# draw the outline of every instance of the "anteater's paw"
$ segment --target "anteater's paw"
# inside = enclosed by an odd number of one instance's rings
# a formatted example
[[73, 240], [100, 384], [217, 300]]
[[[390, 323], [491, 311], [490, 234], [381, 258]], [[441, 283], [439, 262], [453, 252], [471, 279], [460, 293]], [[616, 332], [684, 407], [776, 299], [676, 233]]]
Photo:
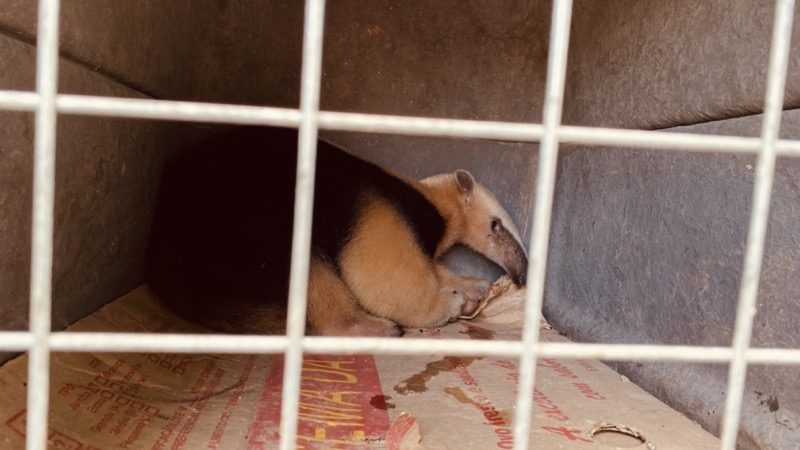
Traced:
[[464, 277], [458, 278], [452, 290], [454, 295], [459, 295], [462, 299], [460, 308], [455, 318], [451, 317], [451, 322], [462, 316], [470, 316], [477, 310], [481, 302], [485, 298], [489, 291], [490, 283], [482, 278]]
[[362, 318], [356, 322], [349, 325], [341, 335], [348, 336], [390, 337], [399, 337], [403, 335], [404, 331], [402, 327], [396, 323], [392, 321], [374, 316], [368, 316]]
[[449, 307], [447, 311], [447, 316], [446, 321], [452, 323], [459, 319], [463, 310], [469, 308], [470, 300], [461, 292], [456, 290], [448, 289], [449, 302]]

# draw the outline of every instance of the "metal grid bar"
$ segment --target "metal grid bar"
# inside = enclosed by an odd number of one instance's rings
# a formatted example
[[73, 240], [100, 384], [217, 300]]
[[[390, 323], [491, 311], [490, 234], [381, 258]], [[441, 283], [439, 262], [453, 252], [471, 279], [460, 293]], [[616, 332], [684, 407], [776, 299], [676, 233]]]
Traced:
[[[58, 112], [62, 114], [148, 119], [297, 127], [300, 122], [300, 111], [296, 109], [142, 99], [111, 98], [107, 97], [62, 94], [57, 96], [56, 104]], [[519, 142], [540, 142], [543, 132], [543, 125], [522, 123], [414, 117], [325, 111], [319, 111], [318, 116], [319, 129], [464, 138], [492, 139]], [[762, 139], [747, 137], [593, 127], [567, 126], [561, 125], [555, 131], [561, 144], [577, 144], [685, 151], [740, 153], [757, 153], [762, 147]], [[0, 110], [36, 111], [38, 103], [38, 94], [30, 92], [0, 90]], [[800, 140], [777, 140], [774, 145], [778, 156], [800, 156]]]
[[[50, 333], [49, 346], [52, 351], [65, 352], [170, 352], [193, 353], [240, 353], [269, 354], [282, 353], [288, 347], [288, 339], [284, 336], [256, 336], [147, 333], [70, 332]], [[426, 339], [409, 339], [375, 338], [371, 339], [320, 337], [306, 337], [303, 341], [304, 350], [320, 353], [367, 352], [386, 354], [434, 354], [473, 355], [519, 357], [523, 348], [520, 341], [463, 342], [437, 341]], [[542, 342], [537, 345], [540, 357], [589, 358], [608, 360], [632, 360], [727, 363], [734, 357], [731, 347], [684, 346], [632, 344], [599, 344]], [[749, 348], [746, 352], [746, 359], [752, 364], [800, 364], [800, 349], [766, 348]], [[30, 348], [32, 340], [28, 332], [3, 332], [0, 350], [9, 351], [24, 351]]]
[[738, 432], [747, 366], [746, 351], [750, 345], [754, 318], [757, 312], [756, 301], [763, 256], [770, 201], [776, 161], [775, 142], [778, 140], [789, 57], [794, 6], [794, 0], [778, 0], [776, 4], [769, 64], [768, 68], [765, 107], [762, 126], [762, 148], [759, 154], [756, 166], [752, 205], [741, 284], [738, 301], [733, 342], [733, 358], [730, 364], [721, 435], [723, 450], [734, 450]]
[[29, 450], [46, 448], [47, 442], [49, 395], [49, 368], [50, 350], [48, 341], [51, 328], [51, 292], [53, 247], [55, 172], [56, 97], [58, 73], [59, 0], [41, 0], [38, 7], [37, 52], [36, 89], [40, 100], [35, 116], [33, 179], [33, 208], [30, 286], [30, 322], [31, 342], [28, 363], [26, 446]]
[[[778, 140], [778, 133], [794, 0], [777, 0], [764, 122], [761, 139], [680, 133], [566, 126], [559, 125], [560, 96], [563, 92], [563, 66], [566, 53], [571, 2], [555, 1], [552, 44], [550, 64], [544, 125], [375, 115], [318, 111], [319, 85], [324, 1], [308, 0], [307, 4], [304, 56], [300, 110], [277, 108], [67, 95], [56, 95], [58, 52], [58, 0], [40, 0], [37, 60], [37, 92], [0, 91], [0, 109], [36, 111], [35, 186], [31, 292], [31, 332], [0, 332], [0, 349], [30, 351], [27, 448], [46, 448], [49, 351], [142, 351], [287, 353], [283, 416], [293, 419], [282, 421], [282, 448], [291, 448], [295, 439], [299, 367], [303, 350], [326, 353], [367, 351], [376, 353], [409, 354], [499, 355], [520, 357], [527, 366], [538, 357], [593, 358], [608, 360], [640, 360], [731, 363], [722, 448], [733, 449], [739, 417], [747, 364], [800, 364], [800, 349], [754, 349], [749, 346], [775, 155], [800, 156], [800, 141]], [[737, 313], [736, 332], [732, 347], [708, 347], [610, 344], [535, 343], [542, 295], [532, 285], [525, 319], [528, 326], [522, 341], [477, 342], [303, 337], [311, 201], [313, 193], [313, 155], [317, 128], [355, 131], [542, 142], [540, 169], [536, 217], [551, 214], [552, 188], [547, 193], [551, 169], [559, 142], [567, 143], [714, 152], [759, 153], [745, 268]], [[294, 242], [292, 309], [288, 336], [179, 335], [128, 333], [50, 333], [50, 292], [52, 260], [52, 223], [56, 113], [210, 122], [274, 125], [301, 128], [301, 141], [297, 196], [296, 221], [305, 235]], [[530, 280], [543, 279], [549, 221], [542, 227], [534, 227]], [[515, 433], [517, 448], [526, 448], [529, 420], [519, 420]], [[526, 419], [530, 417], [530, 399], [520, 397], [517, 405], [528, 409]], [[532, 366], [523, 376], [533, 387], [534, 373]]]
[[315, 168], [322, 57], [322, 43], [325, 0], [308, 0], [306, 4], [301, 85], [299, 137], [294, 223], [289, 291], [289, 305], [287, 323], [288, 346], [285, 353], [280, 429], [280, 450], [295, 449], [299, 405], [299, 398], [303, 352], [303, 339], [306, 322], [307, 290], [309, 274]]
[[554, 1], [551, 26], [543, 116], [543, 133], [539, 154], [536, 197], [529, 255], [528, 279], [524, 312], [524, 323], [521, 341], [525, 350], [519, 358], [519, 384], [516, 401], [516, 410], [513, 431], [514, 450], [524, 450], [528, 448], [530, 434], [536, 366], [539, 349], [538, 343], [543, 299], [550, 230], [550, 226], [557, 167], [559, 141], [556, 132], [561, 120], [567, 61], [567, 52], [572, 11], [572, 0]]

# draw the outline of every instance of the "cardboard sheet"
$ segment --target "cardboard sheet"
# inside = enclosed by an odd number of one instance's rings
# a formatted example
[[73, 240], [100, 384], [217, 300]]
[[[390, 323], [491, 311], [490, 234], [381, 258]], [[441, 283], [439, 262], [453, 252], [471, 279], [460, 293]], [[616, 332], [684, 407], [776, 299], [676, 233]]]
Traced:
[[[51, 449], [273, 449], [278, 445], [283, 356], [255, 355], [56, 353], [52, 354], [50, 432]], [[517, 361], [500, 357], [457, 357], [442, 355], [306, 355], [303, 365], [297, 449], [378, 449], [407, 450], [512, 448], [516, 389], [519, 378]], [[618, 448], [703, 450], [718, 448], [718, 440], [596, 360], [539, 360], [531, 432], [531, 449], [609, 449]], [[74, 331], [100, 331], [206, 332], [174, 316], [153, 299], [144, 285], [70, 327]], [[523, 292], [499, 285], [492, 301], [471, 321], [459, 321], [439, 329], [407, 329], [407, 337], [486, 340], [519, 339]], [[27, 357], [23, 355], [0, 367], [0, 449], [24, 449]], [[567, 341], [542, 321], [542, 341]]]

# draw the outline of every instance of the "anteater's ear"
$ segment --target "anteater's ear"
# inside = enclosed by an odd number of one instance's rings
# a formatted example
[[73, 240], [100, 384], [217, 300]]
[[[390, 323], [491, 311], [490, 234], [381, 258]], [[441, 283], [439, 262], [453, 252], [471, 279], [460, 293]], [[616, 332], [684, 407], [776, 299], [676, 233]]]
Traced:
[[455, 172], [455, 179], [460, 191], [468, 202], [471, 198], [475, 183], [476, 183], [474, 178], [468, 171], [460, 169]]

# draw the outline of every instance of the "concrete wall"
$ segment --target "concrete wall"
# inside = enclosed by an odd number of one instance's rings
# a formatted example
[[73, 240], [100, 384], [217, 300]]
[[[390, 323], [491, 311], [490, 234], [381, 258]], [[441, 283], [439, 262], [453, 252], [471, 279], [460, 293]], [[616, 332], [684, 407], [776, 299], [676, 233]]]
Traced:
[[[754, 157], [610, 148], [564, 147], [560, 161], [546, 293], [546, 314], [553, 323], [576, 341], [631, 342], [729, 345], [752, 187]], [[564, 118], [565, 123], [751, 136], [758, 134], [773, 8], [770, 0], [707, 1], [577, 0], [573, 19]], [[384, 0], [371, 2], [341, 1], [328, 4], [322, 99], [323, 109], [436, 117], [540, 122], [551, 8], [547, 1], [489, 2]], [[63, 0], [61, 92], [293, 107], [298, 104], [302, 4], [275, 0], [229, 1]], [[199, 125], [60, 116], [59, 123], [54, 302], [54, 328], [63, 327], [142, 281], [141, 266], [152, 200], [163, 160], [182, 144], [210, 131]], [[324, 137], [361, 155], [417, 177], [464, 167], [495, 190], [527, 235], [534, 196], [535, 145], [525, 144], [326, 132]], [[0, 111], [0, 284], [7, 294], [0, 299], [3, 329], [21, 329], [27, 324], [32, 115]], [[783, 158], [778, 165], [754, 342], [758, 346], [797, 347], [800, 333], [794, 325], [800, 319], [798, 262], [798, 164]], [[750, 368], [740, 435], [740, 448], [789, 449], [800, 425], [795, 367], [757, 366]], [[724, 400], [726, 365], [615, 363], [616, 369], [715, 432]], [[4, 0], [0, 16], [0, 89], [33, 89], [35, 5], [27, 0]], [[800, 107], [800, 63], [797, 25], [785, 104], [788, 109]], [[800, 138], [800, 116], [793, 111], [784, 118], [784, 136]]]
[[[143, 278], [139, 262], [143, 258], [151, 205], [156, 193], [158, 178], [164, 157], [177, 143], [176, 125], [152, 122], [61, 116], [58, 120], [55, 223], [53, 297], [53, 327], [59, 329], [90, 313], [106, 302], [140, 284]], [[33, 114], [3, 111], [0, 116], [0, 257], [2, 328], [8, 330], [27, 328], [29, 283], [33, 137], [34, 131]], [[34, 88], [35, 52], [28, 44], [0, 35], [0, 89], [30, 90]], [[62, 86], [92, 94], [140, 98], [141, 94], [65, 60], [60, 66]]]
[[[755, 157], [599, 147], [565, 146], [560, 159], [547, 282], [545, 315], [575, 341], [730, 346], [750, 210]], [[718, 2], [613, 0], [603, 2], [577, 1], [572, 30], [564, 119], [569, 124], [668, 130], [705, 134], [759, 136], [762, 109], [774, 2], [741, 0]], [[781, 157], [777, 167], [753, 339], [754, 346], [796, 348], [800, 345], [799, 261], [800, 193], [797, 183], [800, 161]], [[782, 449], [795, 447], [800, 426], [799, 367], [756, 366], [748, 371], [738, 444], [741, 449]], [[727, 365], [634, 362], [612, 363], [617, 370], [715, 433], [719, 431], [727, 379]], [[785, 104], [787, 109], [800, 107], [800, 28], [795, 26]], [[800, 111], [787, 111], [781, 129], [784, 138], [800, 139]]]
[[[562, 174], [558, 181], [548, 271], [546, 316], [574, 341], [726, 346], [731, 342], [751, 202], [755, 157], [617, 148], [577, 147], [565, 149], [560, 162]], [[799, 160], [781, 157], [777, 165], [758, 306], [752, 342], [755, 347], [797, 348], [800, 344], [797, 321], [800, 316], [800, 265], [800, 249], [797, 245], [800, 211]], [[752, 366], [748, 373], [740, 437], [740, 448], [792, 448], [800, 421], [800, 393], [796, 388], [800, 367]], [[623, 362], [610, 365], [712, 431], [719, 432], [727, 378], [727, 365]], [[759, 135], [760, 117], [756, 116], [675, 128], [682, 132], [734, 135]], [[784, 137], [800, 139], [800, 111], [790, 111], [784, 119]]]
[[[156, 98], [286, 106], [297, 106], [299, 97], [298, 79], [302, 38], [302, 8], [295, 2], [273, 1], [207, 1], [197, 2], [186, 0], [155, 2], [144, 0], [63, 0], [61, 8], [61, 54], [89, 70], [102, 74], [131, 89]], [[36, 2], [25, 0], [4, 0], [0, 12], [0, 27], [13, 36], [27, 42], [35, 41], [36, 19]], [[77, 93], [72, 86], [65, 84], [61, 86], [63, 92]]]
[[[738, 0], [720, 1], [665, 0], [657, 1], [621, 0], [594, 1], [580, 0], [575, 3], [569, 58], [564, 122], [569, 124], [649, 129], [674, 127], [759, 113], [763, 108], [763, 98], [775, 2], [770, 0]], [[789, 108], [800, 108], [800, 77], [788, 77], [785, 105]], [[793, 51], [789, 66], [792, 73], [800, 72], [800, 26], [793, 27]], [[796, 24], [800, 13], [795, 11]]]

